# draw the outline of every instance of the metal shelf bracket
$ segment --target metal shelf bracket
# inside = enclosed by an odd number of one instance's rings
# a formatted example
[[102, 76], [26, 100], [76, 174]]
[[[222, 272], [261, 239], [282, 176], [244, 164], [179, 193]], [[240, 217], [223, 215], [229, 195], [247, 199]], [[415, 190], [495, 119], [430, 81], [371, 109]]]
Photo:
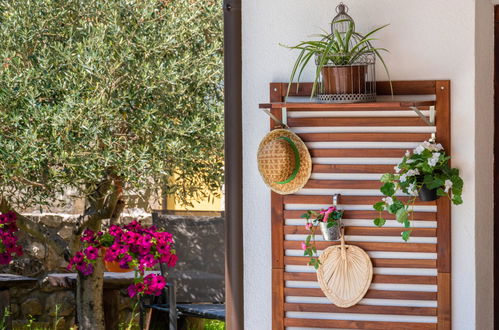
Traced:
[[280, 120], [269, 111], [271, 110], [266, 109], [262, 109], [270, 118], [280, 126], [284, 128], [289, 129], [289, 127], [287, 124], [287, 108], [283, 107], [282, 110], [282, 121]]
[[411, 106], [410, 109], [414, 111], [428, 126], [434, 126], [435, 124], [435, 108], [434, 106], [430, 106], [429, 109], [429, 119], [417, 108], [419, 107]]

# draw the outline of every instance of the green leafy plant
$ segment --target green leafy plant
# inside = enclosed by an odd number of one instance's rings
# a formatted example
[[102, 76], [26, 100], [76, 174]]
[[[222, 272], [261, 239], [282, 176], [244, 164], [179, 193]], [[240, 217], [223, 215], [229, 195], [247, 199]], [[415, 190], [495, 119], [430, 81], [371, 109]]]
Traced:
[[6, 307], [3, 312], [2, 316], [0, 320], [0, 330], [3, 330], [7, 328], [8, 319], [11, 315], [11, 313], [10, 309]]
[[226, 328], [225, 323], [221, 321], [215, 320], [206, 320], [204, 328], [206, 330], [225, 330]]
[[59, 323], [65, 319], [63, 317], [59, 317], [59, 313], [61, 309], [61, 305], [60, 304], [56, 304], [55, 309], [54, 321], [53, 326], [53, 330], [57, 330], [59, 327]]
[[[288, 87], [288, 96], [291, 88], [291, 83], [295, 81], [295, 76], [297, 83], [297, 90], [303, 71], [311, 60], [315, 58], [317, 64], [312, 88], [311, 97], [315, 95], [322, 68], [326, 66], [341, 66], [354, 64], [362, 57], [373, 53], [381, 62], [389, 78], [388, 68], [381, 54], [382, 51], [389, 52], [384, 48], [376, 48], [370, 43], [375, 39], [372, 35], [389, 25], [384, 25], [373, 30], [363, 36], [355, 31], [355, 23], [350, 20], [342, 20], [332, 23], [333, 32], [330, 34], [325, 33], [319, 34], [320, 40], [304, 41], [294, 46], [288, 48], [300, 51], [292, 70]], [[346, 32], [342, 32], [335, 28], [336, 24], [344, 23], [348, 21], [348, 28]]]
[[304, 256], [310, 257], [310, 260], [308, 264], [312, 266], [316, 269], [320, 266], [320, 262], [317, 255], [317, 251], [315, 238], [315, 234], [318, 227], [321, 222], [327, 222], [327, 228], [340, 225], [340, 221], [343, 215], [343, 211], [339, 210], [334, 206], [332, 206], [325, 210], [324, 209], [319, 212], [309, 210], [305, 213], [300, 216], [306, 220], [305, 228], [309, 233], [306, 238], [305, 242], [301, 242], [301, 246], [304, 251]]
[[[175, 195], [175, 199], [189, 203], [218, 193], [223, 183], [223, 15], [219, 2], [196, 0], [115, 0], [111, 1], [51, 0], [28, 1], [22, 0], [0, 0], [0, 165], [0, 212], [17, 211], [17, 223], [21, 230], [50, 246], [61, 258], [79, 250], [79, 239], [85, 229], [99, 231], [103, 220], [116, 224], [125, 208], [139, 207], [147, 209], [163, 195]], [[103, 321], [102, 302], [103, 266], [98, 264], [93, 274], [78, 281], [77, 308], [80, 329], [102, 330]], [[68, 242], [41, 223], [19, 214], [20, 210], [39, 208], [44, 211], [51, 207], [74, 202], [77, 198], [83, 200], [85, 207], [75, 226], [72, 242]]]
[[[414, 205], [422, 188], [436, 191], [437, 196], [448, 196], [454, 205], [462, 204], [462, 197], [463, 181], [459, 174], [459, 169], [449, 167], [449, 162], [450, 156], [446, 155], [442, 145], [434, 142], [425, 141], [411, 152], [407, 151], [399, 164], [394, 168], [396, 173], [386, 173], [381, 178], [382, 185], [380, 189], [381, 193], [385, 196], [379, 203], [374, 204], [373, 208], [380, 212], [379, 218], [374, 219], [374, 224], [380, 227], [384, 225], [386, 221], [382, 216], [381, 212], [385, 211], [396, 216], [396, 220], [406, 228], [410, 228], [410, 222], [414, 217]], [[410, 197], [404, 202], [402, 199], [395, 196], [399, 190]], [[406, 241], [410, 238], [411, 229], [402, 232], [402, 238]]]

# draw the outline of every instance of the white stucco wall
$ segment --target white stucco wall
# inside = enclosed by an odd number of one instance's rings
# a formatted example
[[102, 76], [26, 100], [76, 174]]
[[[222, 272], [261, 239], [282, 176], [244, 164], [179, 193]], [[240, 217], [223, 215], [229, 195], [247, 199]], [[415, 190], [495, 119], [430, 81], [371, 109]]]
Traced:
[[[492, 320], [491, 299], [492, 213], [491, 209], [492, 145], [492, 55], [492, 6], [489, 0], [380, 0], [374, 1], [350, 0], [345, 2], [357, 23], [357, 30], [361, 32], [386, 23], [392, 24], [379, 34], [380, 44], [392, 52], [385, 56], [393, 80], [451, 79], [452, 144], [453, 166], [459, 167], [465, 182], [464, 205], [452, 208], [452, 307], [453, 329], [490, 329]], [[279, 46], [279, 43], [292, 45], [327, 27], [334, 14], [335, 2], [323, 0], [253, 0], [243, 2], [243, 82], [244, 202], [245, 328], [249, 330], [271, 329], [270, 192], [260, 179], [256, 164], [256, 152], [259, 142], [268, 130], [268, 117], [258, 109], [258, 103], [268, 102], [268, 82], [287, 81], [296, 53]], [[387, 79], [380, 68], [377, 79]], [[477, 21], [474, 15], [478, 15], [484, 21]], [[481, 190], [475, 189], [478, 182]]]

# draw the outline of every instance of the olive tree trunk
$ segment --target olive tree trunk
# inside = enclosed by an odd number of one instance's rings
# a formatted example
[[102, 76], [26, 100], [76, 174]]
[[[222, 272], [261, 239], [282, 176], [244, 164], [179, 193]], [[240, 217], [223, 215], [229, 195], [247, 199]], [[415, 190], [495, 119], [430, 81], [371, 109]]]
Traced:
[[77, 305], [78, 329], [85, 330], [104, 330], [103, 295], [104, 269], [102, 262], [97, 262], [94, 269], [94, 272], [88, 276], [84, 276], [78, 273], [77, 288]]

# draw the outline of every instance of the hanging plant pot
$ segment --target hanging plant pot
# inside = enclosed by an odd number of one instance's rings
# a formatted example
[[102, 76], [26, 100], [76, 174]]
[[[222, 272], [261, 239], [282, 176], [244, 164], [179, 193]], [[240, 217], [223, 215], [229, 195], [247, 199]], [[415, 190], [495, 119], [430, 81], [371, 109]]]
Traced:
[[319, 225], [325, 241], [335, 241], [340, 240], [341, 236], [341, 225], [340, 221], [337, 221], [336, 224], [328, 228], [327, 225], [329, 224], [325, 222], [321, 222]]
[[434, 201], [438, 199], [439, 197], [437, 194], [437, 189], [428, 189], [426, 185], [424, 183], [423, 185], [419, 192], [419, 199], [422, 201]]
[[361, 94], [366, 93], [367, 89], [366, 79], [367, 65], [346, 65], [344, 66], [324, 66], [321, 71], [323, 88], [322, 92], [325, 94]]
[[[132, 268], [121, 268], [119, 262], [117, 261], [109, 261], [103, 260], [105, 268], [108, 272], [122, 273], [126, 273], [134, 271], [133, 270]], [[103, 248], [103, 255], [107, 254], [106, 253], [107, 248]]]

